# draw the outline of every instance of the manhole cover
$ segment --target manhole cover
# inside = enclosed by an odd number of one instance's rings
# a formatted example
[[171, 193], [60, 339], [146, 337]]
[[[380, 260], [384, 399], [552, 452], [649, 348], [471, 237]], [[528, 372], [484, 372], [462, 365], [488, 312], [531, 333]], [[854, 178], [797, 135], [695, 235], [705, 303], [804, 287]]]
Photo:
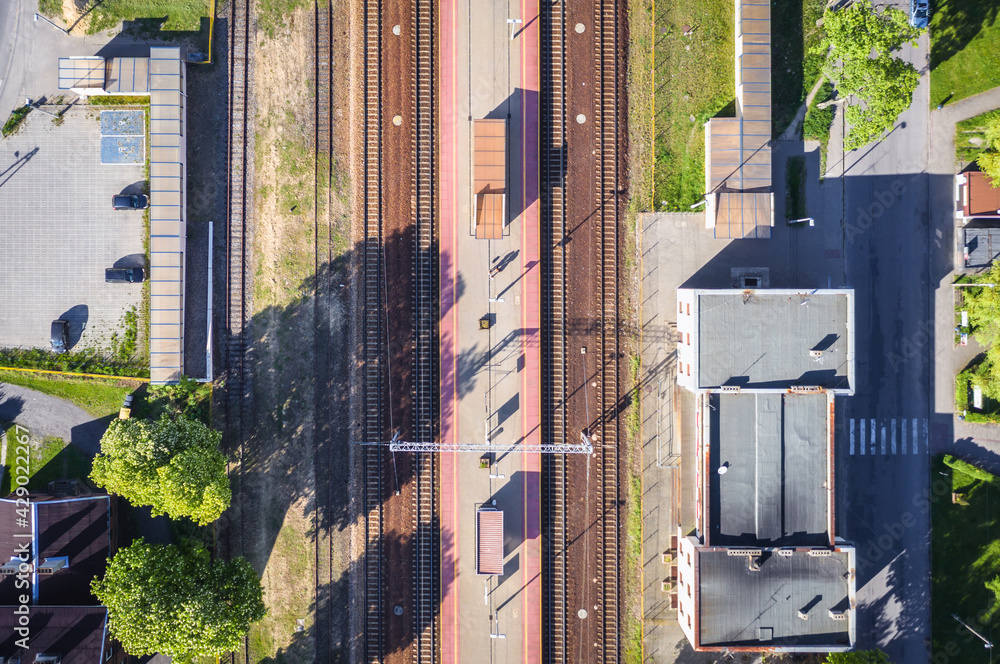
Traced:
[[397, 25], [393, 26], [392, 31], [395, 36], [399, 36], [401, 33], [401, 27], [400, 25]]
[[575, 32], [579, 34], [581, 34], [585, 31], [585, 27], [583, 23], [577, 23], [575, 26]]
[[393, 611], [394, 615], [399, 616], [403, 615], [403, 608], [401, 605], [398, 605], [394, 606]]
[[400, 126], [402, 123], [402, 117], [399, 115], [395, 115], [393, 118], [393, 124], [396, 126]]
[[588, 617], [588, 612], [584, 609], [581, 608], [578, 612], [578, 616], [580, 619], [584, 619]]
[[579, 114], [576, 116], [576, 120], [578, 124], [584, 124], [586, 121], [586, 116], [583, 114]]

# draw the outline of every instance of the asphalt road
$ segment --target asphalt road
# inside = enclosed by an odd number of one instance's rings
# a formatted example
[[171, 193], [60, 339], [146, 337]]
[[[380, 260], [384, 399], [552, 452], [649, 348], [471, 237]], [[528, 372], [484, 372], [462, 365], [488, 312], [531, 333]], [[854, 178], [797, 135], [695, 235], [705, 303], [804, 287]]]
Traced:
[[[932, 294], [946, 262], [950, 269], [951, 243], [940, 219], [929, 214], [931, 193], [951, 186], [950, 176], [928, 174], [929, 80], [923, 77], [910, 107], [898, 120], [895, 129], [881, 142], [847, 154], [839, 169], [843, 206], [845, 275], [856, 296], [857, 394], [837, 402], [837, 483], [838, 534], [856, 546], [858, 575], [857, 647], [882, 647], [894, 662], [916, 664], [929, 661], [930, 585], [929, 506], [925, 498], [929, 475], [929, 437], [932, 427], [934, 318]], [[929, 41], [924, 35], [916, 48], [905, 47], [903, 56], [922, 71], [926, 69]]]
[[16, 422], [24, 427], [35, 436], [42, 437], [51, 436], [60, 438], [75, 445], [82, 451], [91, 455], [100, 451], [100, 439], [109, 424], [106, 419], [98, 420], [82, 409], [69, 401], [20, 386], [0, 383], [0, 419], [9, 422]]

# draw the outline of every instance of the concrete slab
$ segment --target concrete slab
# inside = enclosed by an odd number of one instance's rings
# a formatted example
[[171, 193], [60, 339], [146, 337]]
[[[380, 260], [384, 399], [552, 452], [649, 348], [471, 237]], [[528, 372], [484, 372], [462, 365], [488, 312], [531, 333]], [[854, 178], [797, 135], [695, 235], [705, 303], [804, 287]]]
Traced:
[[142, 212], [112, 210], [111, 197], [126, 190], [138, 191], [144, 178], [141, 164], [101, 166], [101, 129], [97, 112], [80, 107], [66, 112], [60, 125], [38, 110], [29, 114], [16, 134], [0, 142], [0, 224], [4, 228], [5, 240], [0, 246], [0, 281], [4, 294], [4, 316], [0, 317], [0, 346], [49, 348], [50, 321], [61, 317], [69, 320], [71, 349], [106, 347], [124, 312], [131, 306], [141, 307], [142, 285], [108, 284], [104, 282], [104, 268], [144, 265]]
[[[538, 191], [538, 50], [537, 1], [525, 0], [519, 8], [525, 23], [512, 41], [507, 20], [518, 10], [479, 0], [465, 7], [447, 0], [441, 4], [442, 63], [441, 116], [441, 286], [442, 444], [489, 441], [499, 449], [540, 441], [540, 293]], [[541, 553], [539, 501], [540, 455], [500, 452], [481, 468], [479, 453], [442, 453], [442, 659], [446, 662], [473, 661], [539, 662], [541, 658]], [[476, 239], [472, 190], [472, 120], [484, 118], [506, 120], [507, 223], [499, 239]], [[475, 572], [475, 511], [482, 504], [504, 510], [504, 575], [479, 577]]]

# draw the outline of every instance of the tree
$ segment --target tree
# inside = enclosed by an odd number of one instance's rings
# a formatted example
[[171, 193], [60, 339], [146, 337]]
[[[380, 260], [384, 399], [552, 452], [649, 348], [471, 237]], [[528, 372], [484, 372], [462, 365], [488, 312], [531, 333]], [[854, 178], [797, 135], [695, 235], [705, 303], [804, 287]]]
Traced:
[[113, 420], [101, 441], [101, 453], [95, 457], [90, 478], [96, 484], [136, 505], [150, 505], [154, 515], [167, 514], [173, 518], [185, 516], [204, 526], [216, 520], [230, 504], [231, 494], [226, 468], [226, 460], [219, 448], [222, 433], [210, 429], [200, 422], [181, 418], [174, 420], [165, 417], [155, 422], [139, 420]]
[[913, 65], [891, 55], [905, 43], [914, 41], [923, 32], [910, 26], [905, 11], [889, 8], [877, 13], [868, 0], [860, 0], [843, 9], [825, 9], [823, 22], [826, 36], [818, 50], [827, 54], [823, 72], [835, 85], [840, 96], [857, 99], [845, 108], [845, 118], [851, 125], [844, 142], [845, 149], [853, 150], [879, 138], [892, 127], [898, 117], [910, 104], [920, 76]]
[[990, 270], [974, 278], [974, 282], [983, 286], [962, 288], [965, 308], [968, 312], [970, 325], [976, 338], [986, 349], [985, 358], [971, 377], [973, 384], [981, 387], [984, 394], [993, 399], [1000, 399], [1000, 261], [994, 262]]
[[993, 187], [1000, 187], [1000, 114], [995, 114], [987, 120], [984, 130], [984, 142], [982, 151], [976, 160], [982, 172], [988, 175]]
[[91, 586], [96, 597], [108, 610], [110, 632], [130, 655], [139, 656], [160, 652], [181, 662], [197, 655], [220, 656], [239, 649], [250, 625], [262, 619], [266, 613], [261, 583], [249, 562], [242, 558], [212, 562], [204, 549], [186, 551], [174, 545], [152, 545], [140, 540], [121, 550], [111, 559], [103, 579], [93, 579]]
[[829, 664], [891, 664], [889, 657], [882, 651], [878, 649], [869, 651], [858, 651], [839, 653], [832, 653], [827, 656], [826, 663]]

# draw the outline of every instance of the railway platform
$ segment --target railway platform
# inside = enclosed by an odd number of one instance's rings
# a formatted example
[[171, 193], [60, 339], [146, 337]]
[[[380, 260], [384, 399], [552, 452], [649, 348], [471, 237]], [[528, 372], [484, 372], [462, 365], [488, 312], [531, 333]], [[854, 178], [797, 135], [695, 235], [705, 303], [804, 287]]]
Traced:
[[[440, 93], [440, 281], [441, 443], [448, 447], [477, 442], [495, 447], [496, 452], [446, 452], [441, 454], [441, 649], [443, 662], [539, 662], [541, 658], [541, 618], [540, 454], [507, 451], [523, 444], [541, 443], [540, 298], [538, 168], [538, 99], [539, 67], [538, 0], [527, 0], [511, 5], [474, 0], [469, 3], [443, 0], [440, 9], [441, 84]], [[497, 209], [494, 202], [485, 207], [474, 194], [474, 120], [505, 120], [505, 184], [502, 205], [502, 232], [477, 230], [477, 217]], [[484, 506], [503, 510], [503, 575], [476, 575], [476, 510]]]

